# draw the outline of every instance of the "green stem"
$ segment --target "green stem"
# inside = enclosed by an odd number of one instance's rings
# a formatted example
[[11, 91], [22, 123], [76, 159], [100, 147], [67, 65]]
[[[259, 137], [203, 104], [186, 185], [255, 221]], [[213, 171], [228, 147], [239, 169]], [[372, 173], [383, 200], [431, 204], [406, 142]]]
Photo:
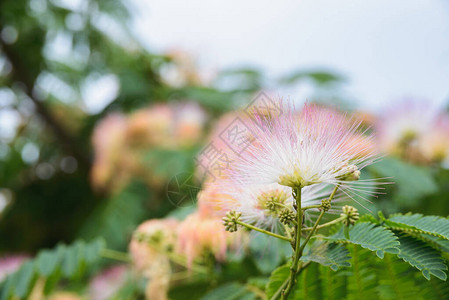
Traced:
[[[346, 215], [345, 217], [341, 217], [327, 223], [320, 225], [319, 224], [316, 228], [317, 230], [323, 228], [336, 224], [342, 221], [347, 218]], [[313, 230], [314, 227], [306, 227], [302, 229], [304, 230], [302, 231], [308, 231]]]
[[340, 183], [336, 184], [336, 185], [329, 198], [329, 201], [331, 201], [334, 197], [337, 191], [340, 186]]
[[156, 247], [154, 247], [156, 250], [160, 252], [165, 254], [171, 261], [188, 269], [190, 269], [198, 273], [202, 273], [205, 274], [208, 272], [208, 268], [197, 264], [193, 263], [189, 266], [185, 257], [178, 255], [174, 253], [161, 251], [161, 250]]
[[[287, 277], [282, 284], [275, 293], [270, 299], [271, 300], [276, 300], [279, 296], [288, 283], [289, 281], [289, 277]], [[303, 270], [310, 264], [310, 262], [304, 263], [300, 262], [302, 263], [298, 266], [298, 268], [296, 276], [300, 275]]]
[[319, 217], [318, 216], [317, 220], [312, 228], [312, 229], [307, 236], [301, 247], [299, 251], [299, 256], [302, 256], [304, 249], [306, 245], [312, 236], [315, 232], [318, 226], [318, 225], [322, 218], [325, 212], [324, 210], [321, 210]]
[[252, 292], [254, 294], [259, 298], [262, 300], [266, 300], [267, 298], [265, 292], [256, 286], [252, 285], [247, 285], [246, 288], [247, 290]]
[[257, 231], [274, 237], [287, 241], [292, 242], [292, 239], [289, 238], [281, 235], [276, 234], [271, 232], [254, 226], [237, 220], [236, 223], [245, 227], [249, 229]]
[[323, 206], [320, 204], [318, 205], [312, 205], [304, 207], [301, 209], [304, 211], [308, 209], [316, 208], [320, 208]]
[[[301, 188], [297, 188], [296, 191], [295, 198], [297, 209], [297, 222], [296, 229], [294, 253], [292, 265], [290, 269], [290, 274], [287, 286], [282, 292], [281, 297], [282, 300], [287, 299], [292, 289], [295, 284], [297, 274], [300, 268], [298, 265], [299, 260], [303, 253], [305, 247], [316, 230], [326, 210], [322, 209], [318, 218], [304, 242], [300, 247], [300, 242], [302, 231], [302, 226], [303, 210], [301, 207]], [[333, 199], [340, 185], [341, 184], [337, 184], [328, 199], [330, 202]]]
[[289, 226], [288, 226], [284, 224], [283, 224], [285, 232], [286, 232], [287, 236], [290, 240], [292, 240], [292, 236], [291, 235]]
[[170, 275], [170, 281], [176, 281], [185, 279], [189, 279], [192, 278], [192, 273], [189, 271], [182, 271], [180, 272], [174, 273]]
[[282, 292], [281, 299], [287, 299], [290, 292], [295, 283], [296, 276], [298, 269], [298, 264], [300, 256], [300, 241], [301, 237], [303, 212], [301, 208], [301, 187], [297, 188], [295, 192], [295, 197], [297, 212], [296, 217], [297, 217], [295, 229], [296, 228], [295, 240], [293, 260], [292, 265], [290, 268], [290, 274], [287, 286]]
[[[302, 229], [305, 231], [311, 231], [310, 236], [314, 233], [314, 231], [331, 225], [336, 224], [340, 222], [346, 218], [347, 217], [341, 217], [329, 222], [322, 225], [318, 225], [318, 224], [322, 217], [324, 213], [324, 210], [322, 210], [319, 217], [318, 218], [317, 222], [315, 223], [313, 227], [307, 227]], [[333, 199], [337, 191], [340, 186], [340, 183], [338, 183], [335, 187], [328, 199], [330, 202]], [[307, 242], [303, 243], [306, 244], [310, 238], [305, 241]], [[303, 245], [304, 248], [305, 245]]]
[[282, 284], [278, 289], [274, 295], [272, 296], [270, 300], [276, 300], [287, 285], [289, 282], [289, 277], [287, 277]]
[[102, 249], [100, 255], [105, 258], [111, 259], [128, 263], [131, 262], [131, 259], [127, 253], [126, 253], [104, 248], [106, 249]]
[[206, 274], [209, 270], [204, 266], [193, 263], [189, 266], [188, 266], [186, 258], [182, 256], [172, 252], [165, 251], [165, 250], [160, 248], [157, 244], [154, 243], [143, 234], [139, 233], [140, 237], [136, 237], [142, 242], [145, 242], [149, 244], [149, 246], [153, 248], [155, 250], [167, 256], [171, 261], [188, 269], [190, 269], [196, 272]]

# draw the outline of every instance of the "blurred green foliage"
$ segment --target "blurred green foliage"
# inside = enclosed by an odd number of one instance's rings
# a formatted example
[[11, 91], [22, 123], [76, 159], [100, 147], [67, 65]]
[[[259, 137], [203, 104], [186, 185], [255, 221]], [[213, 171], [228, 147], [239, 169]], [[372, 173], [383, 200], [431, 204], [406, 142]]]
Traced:
[[[213, 114], [219, 114], [243, 104], [244, 99], [261, 87], [260, 73], [236, 71], [239, 78], [247, 78], [246, 83], [227, 91], [195, 84], [188, 84], [181, 87], [170, 86], [161, 79], [161, 69], [173, 65], [170, 57], [151, 54], [133, 37], [127, 25], [133, 8], [130, 4], [119, 1], [105, 1], [20, 0], [0, 2], [0, 31], [2, 35], [0, 53], [1, 70], [0, 75], [1, 91], [11, 99], [0, 102], [2, 110], [14, 111], [20, 113], [20, 123], [14, 136], [2, 139], [2, 149], [6, 154], [0, 158], [0, 188], [7, 192], [9, 203], [0, 218], [0, 251], [34, 253], [38, 248], [54, 246], [60, 239], [69, 242], [79, 236], [94, 236], [103, 230], [113, 246], [124, 248], [131, 232], [139, 222], [146, 218], [163, 216], [173, 206], [162, 200], [165, 196], [162, 191], [154, 193], [141, 188], [133, 191], [132, 185], [119, 195], [110, 197], [106, 194], [94, 193], [89, 182], [89, 174], [92, 161], [91, 136], [95, 124], [110, 112], [116, 111], [128, 113], [152, 103], [181, 99], [191, 99], [200, 103]], [[85, 98], [86, 85], [97, 84], [97, 80], [111, 75], [118, 81], [118, 91], [110, 103], [98, 111], [88, 111], [90, 99]], [[147, 157], [170, 164], [187, 172], [193, 172], [193, 157], [196, 152], [161, 152], [152, 151]], [[23, 160], [24, 147], [30, 143], [38, 148], [39, 159], [30, 163]], [[76, 158], [76, 171], [66, 171], [61, 165], [63, 158]], [[156, 164], [156, 171], [167, 172], [169, 166]], [[47, 174], [39, 177], [38, 167], [47, 167]], [[128, 234], [106, 234], [118, 230]], [[121, 227], [123, 219], [131, 223], [127, 226]], [[179, 165], [180, 158], [189, 165]], [[165, 160], [169, 155], [175, 160]]]

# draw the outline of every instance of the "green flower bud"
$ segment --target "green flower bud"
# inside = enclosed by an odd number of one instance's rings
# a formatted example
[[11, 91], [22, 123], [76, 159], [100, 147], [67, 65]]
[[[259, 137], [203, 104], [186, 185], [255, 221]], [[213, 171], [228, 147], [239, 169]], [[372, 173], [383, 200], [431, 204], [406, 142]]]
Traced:
[[286, 225], [287, 225], [294, 221], [296, 216], [295, 217], [295, 213], [289, 209], [285, 209], [280, 212], [279, 217], [280, 222]]
[[346, 219], [342, 222], [347, 226], [352, 225], [359, 219], [359, 215], [358, 210], [354, 207], [346, 205], [342, 207], [343, 212], [341, 215], [342, 217], [346, 217]]
[[327, 198], [325, 199], [323, 199], [321, 205], [321, 209], [325, 211], [325, 212], [329, 210], [331, 207], [331, 201]]
[[223, 219], [223, 224], [225, 227], [226, 231], [232, 232], [236, 232], [238, 228], [237, 225], [237, 221], [239, 221], [241, 216], [241, 213], [238, 213], [234, 211], [229, 211]]

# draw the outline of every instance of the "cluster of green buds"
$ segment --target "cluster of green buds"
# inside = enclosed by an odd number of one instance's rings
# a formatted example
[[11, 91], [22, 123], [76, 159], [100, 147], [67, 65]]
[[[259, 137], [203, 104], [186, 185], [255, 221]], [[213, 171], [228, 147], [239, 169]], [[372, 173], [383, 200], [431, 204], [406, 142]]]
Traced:
[[280, 212], [279, 217], [279, 221], [283, 224], [288, 225], [293, 222], [294, 222], [296, 217], [294, 212], [292, 210], [288, 209], [284, 209]]
[[346, 205], [342, 207], [343, 212], [341, 215], [341, 217], [345, 217], [345, 220], [344, 218], [343, 223], [347, 226], [352, 225], [359, 219], [359, 215], [358, 211], [355, 207]]
[[238, 228], [237, 225], [238, 227], [237, 221], [239, 221], [241, 216], [241, 213], [234, 211], [229, 211], [223, 219], [223, 224], [225, 227], [226, 231], [232, 232], [236, 232]]
[[329, 198], [325, 198], [326, 199], [323, 199], [321, 204], [321, 208], [324, 212], [328, 212], [326, 211], [330, 210], [331, 206], [331, 200]]

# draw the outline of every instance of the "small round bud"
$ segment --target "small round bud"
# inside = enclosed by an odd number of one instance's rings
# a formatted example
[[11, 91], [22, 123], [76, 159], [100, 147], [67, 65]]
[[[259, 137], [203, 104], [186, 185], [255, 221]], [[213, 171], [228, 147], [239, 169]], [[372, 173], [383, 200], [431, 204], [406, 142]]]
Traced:
[[325, 212], [329, 210], [331, 207], [331, 201], [327, 198], [325, 199], [323, 199], [321, 205], [321, 209], [325, 211]]
[[295, 220], [295, 213], [289, 209], [285, 209], [281, 211], [279, 215], [279, 219], [281, 223], [287, 225]]
[[341, 215], [341, 217], [346, 217], [346, 219], [342, 222], [347, 226], [352, 225], [359, 219], [359, 215], [358, 211], [355, 207], [346, 205], [342, 207], [343, 212]]
[[232, 232], [236, 232], [238, 228], [237, 225], [237, 221], [241, 220], [240, 219], [241, 213], [238, 213], [234, 211], [229, 211], [223, 219], [223, 224], [225, 227], [226, 231]]

